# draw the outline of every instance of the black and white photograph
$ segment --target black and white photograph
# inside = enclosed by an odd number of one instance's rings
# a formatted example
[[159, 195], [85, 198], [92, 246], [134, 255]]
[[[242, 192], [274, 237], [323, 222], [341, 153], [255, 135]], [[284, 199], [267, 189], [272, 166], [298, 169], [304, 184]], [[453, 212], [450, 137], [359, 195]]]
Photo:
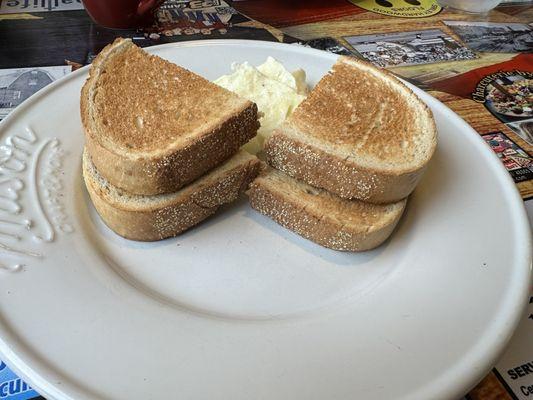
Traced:
[[352, 36], [344, 38], [360, 55], [379, 67], [403, 66], [421, 64], [426, 64], [450, 61], [470, 60], [477, 57], [475, 53], [439, 29], [426, 30], [359, 36]]
[[530, 26], [526, 24], [516, 23], [502, 23], [482, 22], [460, 21], [443, 21], [448, 26], [473, 50], [481, 52], [502, 52], [506, 53], [525, 52], [529, 52], [533, 51], [533, 32]]
[[28, 68], [6, 69], [0, 69], [0, 120], [6, 117], [8, 113], [30, 96], [54, 81], [68, 74], [71, 70], [71, 66], [56, 66], [52, 67]]
[[296, 42], [296, 43], [304, 46], [327, 51], [335, 54], [351, 56], [355, 54], [339, 41], [337, 39], [330, 37], [323, 37], [305, 41], [300, 41]]

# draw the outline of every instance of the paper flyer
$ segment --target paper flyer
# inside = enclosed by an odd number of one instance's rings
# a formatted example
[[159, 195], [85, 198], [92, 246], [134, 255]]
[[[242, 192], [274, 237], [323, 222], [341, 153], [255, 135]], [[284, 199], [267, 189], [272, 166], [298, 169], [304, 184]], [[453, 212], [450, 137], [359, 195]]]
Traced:
[[37, 392], [35, 391], [26, 383], [7, 367], [5, 363], [0, 360], [0, 400], [22, 400], [37, 399], [41, 398]]
[[532, 292], [527, 309], [510, 345], [503, 356], [496, 365], [495, 368], [499, 376], [511, 392], [515, 394], [517, 399], [522, 400], [530, 400], [533, 396], [533, 352], [524, 351], [529, 348], [531, 351], [533, 334], [533, 294]]

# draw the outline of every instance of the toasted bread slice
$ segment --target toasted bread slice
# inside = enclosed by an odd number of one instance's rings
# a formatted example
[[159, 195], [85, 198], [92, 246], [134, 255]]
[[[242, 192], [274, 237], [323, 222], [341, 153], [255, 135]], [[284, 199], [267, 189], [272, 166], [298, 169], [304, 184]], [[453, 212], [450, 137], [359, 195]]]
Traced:
[[275, 168], [312, 185], [326, 189], [344, 198], [354, 198], [375, 203], [391, 203], [407, 197], [415, 187], [435, 150], [437, 141], [436, 128], [431, 111], [413, 92], [393, 76], [366, 63], [347, 57], [340, 57], [334, 66], [332, 71], [323, 77], [310, 94], [265, 144], [265, 151], [268, 163]]
[[241, 150], [229, 160], [206, 175], [180, 190], [174, 193], [155, 195], [136, 195], [130, 194], [112, 185], [99, 173], [85, 149], [83, 156], [83, 177], [92, 202], [103, 220], [114, 232], [128, 239], [144, 241], [154, 241], [177, 235], [210, 216], [222, 205], [236, 200], [258, 173], [261, 165], [259, 159]]
[[331, 249], [347, 251], [363, 251], [377, 247], [389, 237], [403, 213], [406, 203], [405, 199], [392, 204], [382, 205], [367, 203], [357, 200], [349, 200], [341, 198], [324, 190], [316, 188], [292, 178], [279, 171], [269, 168], [261, 173], [251, 184], [247, 192], [252, 207], [261, 213], [268, 216], [281, 225], [318, 244]]
[[255, 136], [259, 125], [256, 105], [189, 71], [156, 56], [150, 55], [126, 39], [118, 39], [101, 51], [92, 64], [89, 77], [83, 87], [81, 95], [81, 115], [86, 137], [86, 146], [97, 169], [110, 183], [131, 193], [148, 195], [173, 192], [199, 177], [237, 152], [239, 147]]

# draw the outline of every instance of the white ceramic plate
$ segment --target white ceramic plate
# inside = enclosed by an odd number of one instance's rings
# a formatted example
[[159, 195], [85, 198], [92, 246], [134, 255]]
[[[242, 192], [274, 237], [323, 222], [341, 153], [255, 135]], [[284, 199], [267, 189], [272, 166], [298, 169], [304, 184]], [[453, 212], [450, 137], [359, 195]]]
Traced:
[[[361, 254], [334, 252], [302, 239], [249, 208], [244, 199], [181, 236], [153, 244], [125, 241], [106, 228], [91, 206], [81, 178], [80, 159], [83, 143], [78, 99], [87, 71], [86, 67], [53, 84], [24, 103], [1, 124], [0, 227], [0, 354], [11, 366], [49, 399], [293, 399], [450, 399], [460, 395], [485, 374], [511, 336], [525, 301], [530, 277], [530, 232], [523, 204], [508, 173], [478, 135], [454, 113], [429, 96], [414, 88], [435, 113], [440, 139], [437, 152], [393, 237], [377, 250]], [[211, 79], [229, 71], [232, 61], [260, 63], [270, 54], [292, 69], [303, 67], [314, 85], [337, 58], [330, 54], [297, 46], [248, 41], [203, 41], [160, 46], [148, 50]]]

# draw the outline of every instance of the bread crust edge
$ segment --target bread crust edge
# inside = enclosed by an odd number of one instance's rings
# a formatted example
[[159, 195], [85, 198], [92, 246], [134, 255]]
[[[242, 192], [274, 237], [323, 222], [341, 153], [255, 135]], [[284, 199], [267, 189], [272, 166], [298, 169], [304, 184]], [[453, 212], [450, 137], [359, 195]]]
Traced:
[[357, 252], [370, 250], [377, 247], [387, 240], [394, 230], [404, 212], [406, 205], [406, 199], [394, 218], [379, 226], [372, 227], [365, 232], [358, 231], [346, 225], [341, 226], [328, 218], [319, 218], [314, 212], [299, 204], [292, 199], [262, 184], [259, 178], [250, 184], [247, 194], [252, 208], [269, 217], [282, 226], [313, 242], [330, 249], [341, 251], [348, 251]]
[[255, 136], [259, 125], [257, 118], [257, 107], [253, 102], [248, 107], [240, 113], [232, 116], [217, 128], [184, 147], [162, 156], [148, 159], [132, 159], [124, 157], [113, 152], [101, 145], [86, 126], [86, 146], [97, 169], [109, 182], [118, 187], [133, 194], [152, 195], [174, 192], [203, 175], [208, 171], [227, 160], [237, 152], [240, 147]]
[[405, 198], [415, 189], [427, 166], [426, 163], [416, 170], [397, 174], [368, 169], [359, 165], [350, 158], [346, 159], [325, 151], [313, 145], [287, 135], [281, 130], [277, 130], [265, 143], [264, 150], [268, 164], [292, 177], [307, 183], [313, 186], [325, 189], [334, 194], [347, 199], [356, 199], [377, 204], [393, 203]]
[[142, 241], [155, 241], [176, 236], [201, 222], [216, 212], [220, 206], [234, 201], [245, 191], [250, 183], [260, 171], [261, 163], [257, 158], [251, 159], [231, 169], [218, 179], [205, 185], [170, 204], [165, 204], [160, 207], [153, 207], [145, 210], [122, 207], [107, 200], [102, 188], [91, 176], [84, 157], [83, 164], [83, 178], [92, 203], [104, 223], [117, 234], [127, 239]]

